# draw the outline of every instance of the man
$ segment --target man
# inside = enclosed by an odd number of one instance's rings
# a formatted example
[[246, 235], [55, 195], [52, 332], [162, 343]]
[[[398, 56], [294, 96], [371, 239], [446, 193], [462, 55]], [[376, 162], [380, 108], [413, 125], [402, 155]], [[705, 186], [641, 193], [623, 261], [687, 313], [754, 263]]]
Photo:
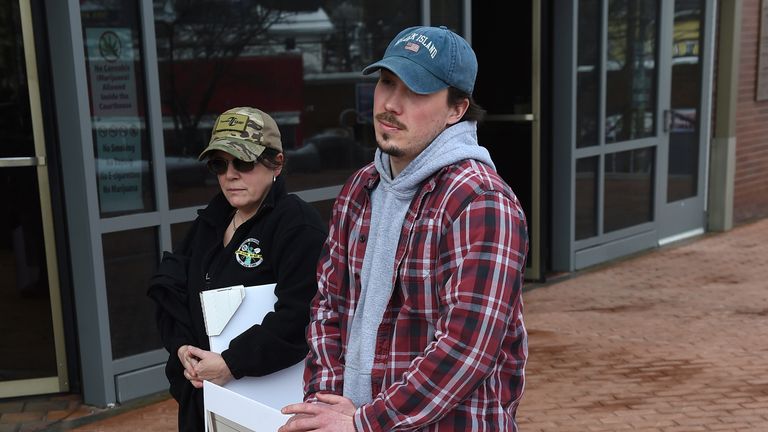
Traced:
[[527, 247], [526, 219], [514, 194], [496, 172], [488, 152], [477, 144], [475, 119], [483, 112], [471, 99], [477, 70], [476, 56], [466, 41], [444, 27], [416, 27], [403, 30], [389, 45], [382, 60], [364, 68], [363, 73], [381, 72], [374, 94], [374, 124], [378, 148], [373, 162], [350, 177], [334, 204], [330, 229], [318, 266], [318, 293], [313, 301], [307, 337], [310, 348], [305, 371], [305, 402], [284, 407], [283, 413], [293, 415], [280, 431], [384, 431], [406, 429], [437, 431], [516, 431], [515, 413], [523, 391], [528, 338], [523, 324], [521, 292]]

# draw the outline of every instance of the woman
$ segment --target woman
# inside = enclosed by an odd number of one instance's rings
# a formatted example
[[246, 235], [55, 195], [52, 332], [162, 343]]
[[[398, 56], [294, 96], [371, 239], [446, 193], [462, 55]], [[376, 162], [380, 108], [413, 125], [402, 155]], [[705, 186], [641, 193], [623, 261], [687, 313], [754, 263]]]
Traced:
[[[262, 376], [292, 365], [303, 359], [307, 351], [304, 331], [308, 321], [308, 306], [317, 289], [315, 274], [317, 259], [326, 235], [325, 227], [317, 211], [296, 196], [287, 194], [281, 174], [284, 159], [279, 131], [273, 119], [257, 108], [233, 108], [219, 116], [214, 126], [210, 142], [199, 158], [207, 158], [208, 167], [217, 177], [221, 191], [199, 215], [180, 247], [172, 253], [165, 253], [158, 272], [152, 279], [148, 294], [158, 305], [157, 320], [163, 342], [170, 354], [166, 367], [171, 394], [179, 402], [179, 431], [204, 431], [202, 388], [203, 379], [219, 384], [245, 376]], [[276, 311], [231, 341], [228, 349], [219, 354], [210, 351], [200, 304], [200, 291], [236, 285], [252, 286], [276, 282]]]

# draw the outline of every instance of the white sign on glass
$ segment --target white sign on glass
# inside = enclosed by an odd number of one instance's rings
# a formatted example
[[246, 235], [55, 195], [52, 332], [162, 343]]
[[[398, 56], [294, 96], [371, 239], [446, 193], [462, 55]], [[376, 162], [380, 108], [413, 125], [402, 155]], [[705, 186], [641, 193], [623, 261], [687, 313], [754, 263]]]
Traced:
[[147, 165], [142, 159], [141, 148], [141, 133], [142, 125], [139, 113], [137, 98], [135, 62], [133, 44], [133, 34], [131, 28], [85, 28], [87, 54], [88, 58], [90, 91], [93, 128], [95, 132], [95, 147], [100, 204], [102, 212], [126, 211], [142, 209], [142, 174]]

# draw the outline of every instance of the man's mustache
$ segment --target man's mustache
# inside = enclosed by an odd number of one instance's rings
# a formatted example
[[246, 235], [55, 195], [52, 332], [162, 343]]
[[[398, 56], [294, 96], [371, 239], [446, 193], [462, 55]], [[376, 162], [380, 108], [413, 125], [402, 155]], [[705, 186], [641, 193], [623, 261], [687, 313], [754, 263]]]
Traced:
[[375, 115], [376, 119], [396, 127], [402, 130], [407, 130], [407, 126], [402, 123], [392, 114], [388, 112], [383, 112]]

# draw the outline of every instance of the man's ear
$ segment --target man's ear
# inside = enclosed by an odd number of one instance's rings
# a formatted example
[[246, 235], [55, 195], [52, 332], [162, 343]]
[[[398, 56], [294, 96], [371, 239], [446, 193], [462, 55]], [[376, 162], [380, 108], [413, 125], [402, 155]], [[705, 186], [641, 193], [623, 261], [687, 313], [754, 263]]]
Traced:
[[456, 104], [451, 107], [451, 111], [447, 120], [447, 125], [453, 125], [459, 122], [469, 108], [470, 103], [468, 98], [463, 98], [460, 102]]

